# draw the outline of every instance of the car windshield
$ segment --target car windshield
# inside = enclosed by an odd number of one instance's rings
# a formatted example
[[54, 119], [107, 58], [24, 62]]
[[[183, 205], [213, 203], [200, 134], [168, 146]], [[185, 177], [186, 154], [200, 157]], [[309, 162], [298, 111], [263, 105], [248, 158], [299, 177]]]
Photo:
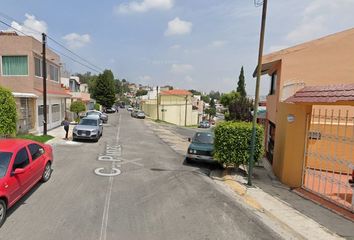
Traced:
[[194, 135], [193, 142], [197, 143], [212, 144], [213, 144], [214, 140], [213, 134], [209, 132], [206, 132], [204, 133], [199, 132]]
[[12, 156], [12, 153], [8, 152], [0, 152], [0, 178], [4, 177], [8, 168], [9, 163]]
[[97, 120], [93, 119], [82, 119], [79, 124], [80, 125], [97, 126]]

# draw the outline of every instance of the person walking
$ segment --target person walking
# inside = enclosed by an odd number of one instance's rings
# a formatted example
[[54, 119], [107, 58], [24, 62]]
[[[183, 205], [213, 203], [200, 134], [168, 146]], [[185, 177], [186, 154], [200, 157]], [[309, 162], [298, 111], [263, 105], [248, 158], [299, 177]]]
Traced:
[[62, 122], [61, 125], [64, 126], [64, 129], [66, 133], [65, 136], [66, 141], [68, 138], [69, 127], [70, 123], [67, 118], [66, 116], [65, 118]]

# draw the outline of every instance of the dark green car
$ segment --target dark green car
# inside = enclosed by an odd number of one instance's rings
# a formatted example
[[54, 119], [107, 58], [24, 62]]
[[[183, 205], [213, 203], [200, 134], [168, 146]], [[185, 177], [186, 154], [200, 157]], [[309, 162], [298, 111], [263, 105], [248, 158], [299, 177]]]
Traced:
[[190, 143], [186, 157], [186, 161], [189, 162], [192, 160], [197, 160], [213, 162], [215, 161], [212, 156], [214, 149], [214, 134], [211, 132], [196, 132], [193, 138], [191, 139], [187, 139], [192, 143]]

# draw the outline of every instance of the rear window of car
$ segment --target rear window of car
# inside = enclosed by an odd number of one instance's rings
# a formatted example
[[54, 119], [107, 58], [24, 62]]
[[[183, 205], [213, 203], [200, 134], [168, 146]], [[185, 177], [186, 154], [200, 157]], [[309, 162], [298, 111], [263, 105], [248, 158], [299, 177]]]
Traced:
[[4, 177], [7, 171], [11, 157], [12, 157], [12, 153], [8, 152], [0, 152], [0, 178]]
[[213, 144], [214, 140], [214, 137], [212, 133], [196, 133], [193, 139], [193, 142], [199, 143], [212, 144]]
[[79, 124], [80, 125], [96, 126], [97, 126], [97, 123], [98, 121], [94, 119], [82, 119]]

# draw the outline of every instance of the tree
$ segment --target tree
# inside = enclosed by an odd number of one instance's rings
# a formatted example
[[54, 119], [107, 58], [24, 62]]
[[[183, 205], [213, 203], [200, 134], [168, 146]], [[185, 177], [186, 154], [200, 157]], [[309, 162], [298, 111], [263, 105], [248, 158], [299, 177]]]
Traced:
[[97, 103], [98, 103], [104, 107], [110, 107], [114, 104], [116, 100], [115, 93], [115, 87], [114, 78], [113, 74], [111, 70], [106, 70], [101, 74], [99, 74], [95, 84], [93, 94], [93, 98], [96, 99]]
[[221, 95], [219, 91], [212, 91], [209, 93], [209, 97], [213, 99], [220, 100]]
[[214, 99], [210, 99], [209, 106], [210, 107], [205, 110], [205, 113], [209, 115], [209, 119], [215, 116], [216, 114], [215, 100]]
[[206, 103], [210, 102], [210, 97], [207, 95], [202, 95], [201, 98], [202, 101]]
[[243, 66], [242, 66], [239, 77], [238, 85], [237, 88], [237, 92], [240, 93], [241, 97], [246, 97], [247, 93], [246, 95], [245, 84], [244, 71]]
[[245, 121], [248, 122], [252, 121], [252, 116], [251, 112], [253, 107], [253, 101], [245, 97], [240, 97], [235, 99], [234, 99], [229, 106], [229, 120], [241, 121]]
[[[82, 112], [86, 111], [86, 107], [84, 103], [81, 101], [76, 101], [72, 103], [71, 103], [70, 107], [70, 111], [77, 114], [76, 115], [78, 118], [79, 113]], [[78, 121], [78, 119], [75, 120]]]
[[233, 91], [232, 92], [224, 94], [221, 97], [220, 102], [224, 107], [228, 108], [233, 101], [241, 97], [240, 94], [240, 93]]
[[11, 91], [8, 90], [0, 86], [0, 136], [14, 136], [16, 133], [16, 126], [17, 118], [16, 103]]
[[191, 89], [187, 91], [191, 92], [193, 95], [201, 95], [201, 92], [198, 91], [193, 89]]
[[148, 91], [147, 90], [139, 89], [136, 94], [137, 98], [139, 96], [147, 95]]

